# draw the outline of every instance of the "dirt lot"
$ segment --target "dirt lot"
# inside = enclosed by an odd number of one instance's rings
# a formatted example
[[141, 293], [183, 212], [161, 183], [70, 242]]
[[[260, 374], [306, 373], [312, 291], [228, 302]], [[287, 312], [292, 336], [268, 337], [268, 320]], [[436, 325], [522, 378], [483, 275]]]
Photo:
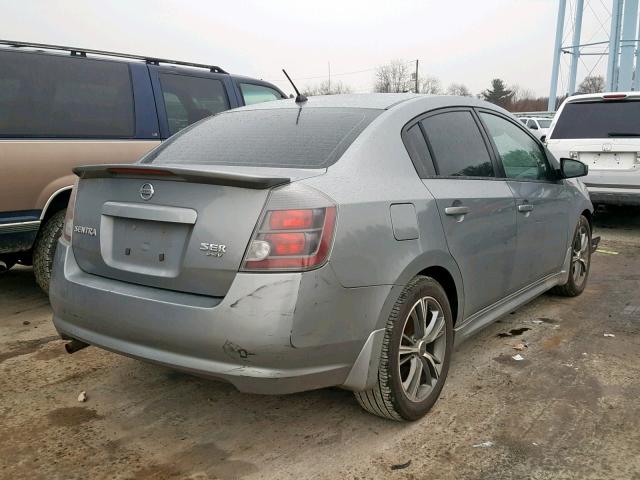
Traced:
[[[566, 299], [546, 295], [501, 320], [458, 348], [442, 397], [428, 417], [414, 424], [399, 424], [378, 419], [361, 411], [349, 392], [333, 389], [279, 397], [242, 395], [228, 385], [197, 378], [92, 348], [68, 356], [53, 328], [47, 298], [36, 289], [30, 269], [18, 268], [0, 278], [0, 478], [93, 479], [335, 478], [596, 479], [640, 479], [640, 211], [605, 214], [598, 220], [602, 252], [595, 255], [588, 289], [580, 298]], [[523, 361], [512, 361], [513, 343], [528, 342]], [[89, 399], [80, 404], [76, 397], [84, 389]]]

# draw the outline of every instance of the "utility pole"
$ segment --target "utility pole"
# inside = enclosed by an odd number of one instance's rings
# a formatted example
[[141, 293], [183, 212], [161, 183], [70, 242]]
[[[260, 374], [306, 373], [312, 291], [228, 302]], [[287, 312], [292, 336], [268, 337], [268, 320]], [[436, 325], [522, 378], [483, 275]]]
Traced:
[[419, 80], [418, 76], [419, 66], [419, 61], [420, 60], [416, 59], [416, 63], [415, 80], [415, 92], [416, 94], [419, 93]]

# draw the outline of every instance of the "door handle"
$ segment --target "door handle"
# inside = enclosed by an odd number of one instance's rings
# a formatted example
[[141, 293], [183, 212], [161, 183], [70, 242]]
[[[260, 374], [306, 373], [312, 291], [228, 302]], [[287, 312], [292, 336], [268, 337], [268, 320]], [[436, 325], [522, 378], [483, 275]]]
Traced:
[[526, 203], [528, 204], [523, 204], [518, 206], [518, 211], [521, 212], [529, 212], [533, 211], [534, 208], [533, 205]]
[[445, 210], [445, 214], [448, 215], [464, 215], [468, 213], [469, 213], [470, 209], [468, 207], [464, 206], [452, 206], [450, 207], [446, 207]]

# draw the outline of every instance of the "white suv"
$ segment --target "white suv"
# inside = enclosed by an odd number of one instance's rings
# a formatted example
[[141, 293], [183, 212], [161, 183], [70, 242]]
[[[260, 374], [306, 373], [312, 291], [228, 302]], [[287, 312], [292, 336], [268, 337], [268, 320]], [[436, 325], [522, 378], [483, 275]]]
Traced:
[[584, 180], [594, 204], [640, 205], [640, 92], [617, 92], [580, 95], [567, 98], [560, 108], [551, 126], [546, 145], [556, 158], [570, 158], [579, 160], [589, 166], [589, 174]]

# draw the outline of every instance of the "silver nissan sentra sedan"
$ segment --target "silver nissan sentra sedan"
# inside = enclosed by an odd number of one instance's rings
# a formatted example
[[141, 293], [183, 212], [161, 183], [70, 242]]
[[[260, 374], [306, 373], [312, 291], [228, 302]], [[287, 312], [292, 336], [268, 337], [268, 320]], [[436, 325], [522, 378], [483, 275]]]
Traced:
[[582, 182], [570, 178], [587, 174], [586, 166], [574, 159], [555, 160], [518, 120], [500, 108], [477, 99], [406, 94], [375, 94], [316, 97], [260, 104], [218, 114], [187, 128], [134, 164], [76, 167], [78, 178], [57, 251], [50, 292], [55, 325], [71, 352], [90, 344], [136, 358], [227, 381], [243, 392], [278, 394], [334, 386], [352, 390], [363, 409], [393, 420], [414, 420], [426, 414], [438, 397], [447, 376], [454, 344], [549, 289], [566, 296], [579, 295], [585, 288], [590, 267], [592, 206]]

